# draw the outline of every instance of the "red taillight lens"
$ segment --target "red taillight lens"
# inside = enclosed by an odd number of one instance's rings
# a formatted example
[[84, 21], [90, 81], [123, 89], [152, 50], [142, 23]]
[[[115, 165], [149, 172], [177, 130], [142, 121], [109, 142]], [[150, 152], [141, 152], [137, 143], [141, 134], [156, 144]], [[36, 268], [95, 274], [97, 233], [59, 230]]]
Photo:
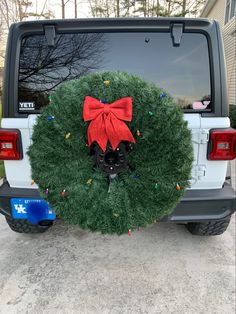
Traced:
[[20, 135], [19, 131], [15, 130], [0, 130], [0, 160], [18, 160], [22, 159], [22, 156], [20, 148]]
[[211, 160], [232, 160], [236, 158], [236, 130], [232, 129], [225, 129], [219, 130], [212, 130], [210, 134], [209, 150], [208, 159]]

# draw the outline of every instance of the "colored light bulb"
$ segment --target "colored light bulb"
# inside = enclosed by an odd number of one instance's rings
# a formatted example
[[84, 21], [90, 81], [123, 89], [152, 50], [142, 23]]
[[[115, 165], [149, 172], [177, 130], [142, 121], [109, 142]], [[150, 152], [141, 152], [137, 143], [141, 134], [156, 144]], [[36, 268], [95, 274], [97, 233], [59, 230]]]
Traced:
[[88, 178], [87, 185], [91, 185], [93, 180], [90, 178], [89, 180]]
[[181, 186], [180, 188], [179, 184], [176, 184], [176, 189], [177, 191], [181, 190]]
[[163, 91], [160, 95], [160, 98], [163, 98], [167, 96], [168, 95], [164, 92]]
[[110, 81], [108, 80], [106, 80], [103, 82], [106, 87], [108, 87], [110, 83]]
[[64, 197], [65, 197], [66, 190], [65, 189], [61, 192], [61, 196]]
[[69, 139], [71, 135], [71, 133], [69, 132], [65, 135], [65, 139]]

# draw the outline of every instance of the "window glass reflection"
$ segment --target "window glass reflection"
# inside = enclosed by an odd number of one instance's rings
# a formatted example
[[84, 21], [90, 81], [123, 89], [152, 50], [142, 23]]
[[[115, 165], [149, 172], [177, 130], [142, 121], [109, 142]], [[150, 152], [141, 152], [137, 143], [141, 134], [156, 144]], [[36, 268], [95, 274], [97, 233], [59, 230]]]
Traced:
[[209, 109], [211, 105], [210, 90], [210, 76], [208, 47], [206, 37], [201, 34], [194, 34], [184, 33], [180, 47], [173, 47], [170, 33], [76, 33], [78, 34], [63, 34], [57, 35], [54, 48], [48, 46], [45, 36], [37, 35], [26, 37], [22, 40], [20, 57], [19, 78], [19, 102], [34, 102], [37, 110], [48, 104], [48, 95], [60, 84], [65, 81], [75, 79], [92, 72], [111, 70], [125, 71], [132, 74], [136, 74], [152, 82], [168, 91], [174, 97], [177, 104], [183, 108], [200, 110]]

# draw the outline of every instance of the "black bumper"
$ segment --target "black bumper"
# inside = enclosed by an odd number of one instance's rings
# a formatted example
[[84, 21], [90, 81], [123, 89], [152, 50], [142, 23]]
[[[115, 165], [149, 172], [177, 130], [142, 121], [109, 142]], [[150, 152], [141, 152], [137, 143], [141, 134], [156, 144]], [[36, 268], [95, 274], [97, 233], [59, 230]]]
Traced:
[[[190, 222], [196, 222], [214, 220], [220, 220], [232, 215], [236, 209], [236, 193], [233, 189], [230, 184], [226, 183], [225, 184], [222, 189], [210, 190], [187, 190], [184, 196], [171, 215], [165, 217], [160, 221], [173, 222], [179, 222], [183, 223]], [[41, 198], [37, 189], [29, 189], [11, 188], [7, 182], [5, 182], [0, 188], [0, 212], [5, 215], [11, 215], [11, 206], [10, 202], [11, 198]]]

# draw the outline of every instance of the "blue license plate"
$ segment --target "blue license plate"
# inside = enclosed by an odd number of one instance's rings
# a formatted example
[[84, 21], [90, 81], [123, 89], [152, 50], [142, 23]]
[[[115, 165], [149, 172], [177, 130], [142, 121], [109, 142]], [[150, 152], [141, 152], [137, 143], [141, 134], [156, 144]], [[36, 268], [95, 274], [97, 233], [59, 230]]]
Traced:
[[11, 201], [12, 213], [12, 217], [15, 219], [27, 219], [30, 223], [34, 224], [38, 224], [40, 221], [47, 220], [55, 220], [56, 217], [54, 212], [52, 210], [49, 205], [46, 201], [41, 199], [23, 198], [12, 198]]

